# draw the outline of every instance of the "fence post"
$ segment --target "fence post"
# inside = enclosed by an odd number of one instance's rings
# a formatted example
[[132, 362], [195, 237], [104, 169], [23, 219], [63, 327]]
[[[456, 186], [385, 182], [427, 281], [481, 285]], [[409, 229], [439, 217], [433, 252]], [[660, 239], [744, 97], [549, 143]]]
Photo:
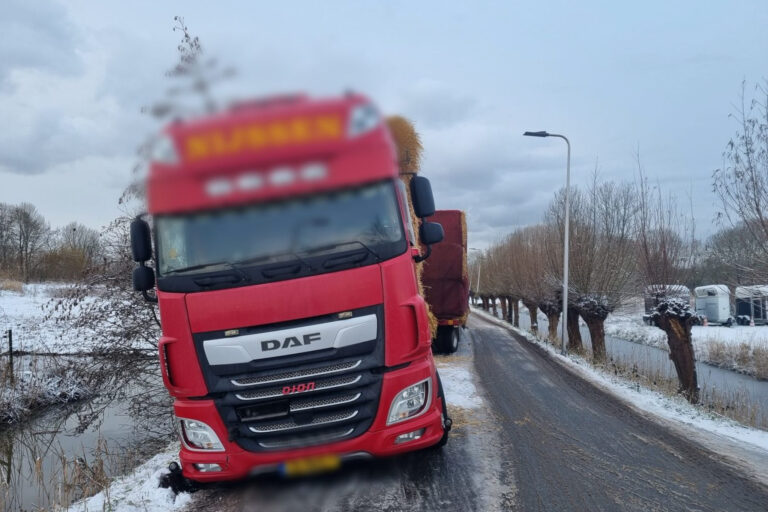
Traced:
[[9, 348], [9, 357], [10, 383], [13, 387], [14, 383], [14, 372], [13, 349], [13, 342], [12, 329], [9, 328], [7, 331], [7, 335]]

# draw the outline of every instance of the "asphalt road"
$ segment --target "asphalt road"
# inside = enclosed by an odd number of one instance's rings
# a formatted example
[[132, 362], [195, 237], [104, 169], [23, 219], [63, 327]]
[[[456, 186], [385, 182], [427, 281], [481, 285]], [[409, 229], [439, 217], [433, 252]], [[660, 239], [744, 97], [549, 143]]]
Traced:
[[502, 328], [473, 316], [454, 362], [444, 357], [440, 363], [474, 367], [477, 383], [485, 397], [485, 406], [474, 409], [454, 409], [451, 413], [457, 422], [448, 445], [444, 449], [416, 453], [385, 460], [360, 462], [329, 475], [298, 480], [263, 477], [248, 482], [202, 490], [196, 494], [190, 510], [248, 510], [271, 511], [294, 510], [383, 511], [601, 510], [701, 510], [768, 510], [768, 489], [743, 476], [722, 459], [639, 415], [620, 402], [562, 368], [543, 351]]

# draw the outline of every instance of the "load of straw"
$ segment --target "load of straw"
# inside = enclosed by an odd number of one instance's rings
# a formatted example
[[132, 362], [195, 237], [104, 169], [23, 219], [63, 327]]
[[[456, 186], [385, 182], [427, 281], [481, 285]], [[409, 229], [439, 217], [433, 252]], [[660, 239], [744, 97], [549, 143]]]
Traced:
[[[421, 221], [415, 214], [411, 197], [410, 183], [413, 177], [419, 171], [423, 147], [419, 136], [411, 122], [403, 117], [399, 116], [392, 116], [387, 118], [387, 123], [397, 149], [400, 178], [405, 185], [408, 197], [408, 206], [413, 226], [413, 232], [418, 234]], [[425, 296], [421, 277], [423, 272], [423, 261], [415, 265], [419, 295]], [[428, 319], [431, 333], [434, 339], [437, 331], [437, 320], [427, 304]]]

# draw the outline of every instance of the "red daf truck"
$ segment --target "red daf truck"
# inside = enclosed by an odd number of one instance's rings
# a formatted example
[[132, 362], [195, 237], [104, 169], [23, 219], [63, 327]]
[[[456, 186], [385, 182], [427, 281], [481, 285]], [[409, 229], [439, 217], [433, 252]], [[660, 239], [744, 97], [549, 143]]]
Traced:
[[460, 338], [460, 328], [465, 326], [469, 310], [469, 286], [467, 260], [467, 235], [465, 213], [459, 210], [438, 210], [431, 219], [441, 224], [445, 232], [444, 240], [433, 250], [429, 259], [425, 261], [422, 276], [426, 300], [438, 321], [438, 325], [433, 345], [436, 352], [453, 353], [457, 351]]
[[[147, 197], [153, 228], [141, 215], [131, 225], [132, 253], [139, 265], [133, 273], [134, 288], [159, 304], [162, 329], [159, 350], [163, 381], [173, 398], [182, 446], [180, 456], [183, 475], [194, 481], [230, 480], [273, 469], [292, 475], [337, 466], [345, 459], [366, 456], [386, 456], [444, 444], [451, 425], [433, 358], [425, 299], [419, 295], [414, 264], [425, 257], [418, 248], [439, 242], [443, 235], [441, 225], [424, 220], [435, 212], [430, 184], [423, 176], [412, 179], [409, 195], [399, 177], [392, 137], [375, 107], [364, 96], [352, 94], [323, 100], [292, 96], [248, 103], [204, 119], [170, 124], [156, 146], [147, 183]], [[422, 221], [417, 241], [410, 228], [408, 200]]]

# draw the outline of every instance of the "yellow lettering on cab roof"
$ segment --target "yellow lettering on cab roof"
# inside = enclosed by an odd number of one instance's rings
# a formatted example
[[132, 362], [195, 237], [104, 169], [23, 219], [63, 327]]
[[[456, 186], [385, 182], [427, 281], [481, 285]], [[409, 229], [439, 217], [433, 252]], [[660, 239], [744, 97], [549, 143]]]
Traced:
[[341, 118], [335, 115], [322, 115], [313, 117], [299, 117], [262, 123], [252, 123], [217, 129], [188, 136], [184, 142], [184, 153], [186, 161], [198, 161], [204, 159], [231, 155], [243, 152], [254, 152], [266, 149], [339, 139], [343, 133]]

